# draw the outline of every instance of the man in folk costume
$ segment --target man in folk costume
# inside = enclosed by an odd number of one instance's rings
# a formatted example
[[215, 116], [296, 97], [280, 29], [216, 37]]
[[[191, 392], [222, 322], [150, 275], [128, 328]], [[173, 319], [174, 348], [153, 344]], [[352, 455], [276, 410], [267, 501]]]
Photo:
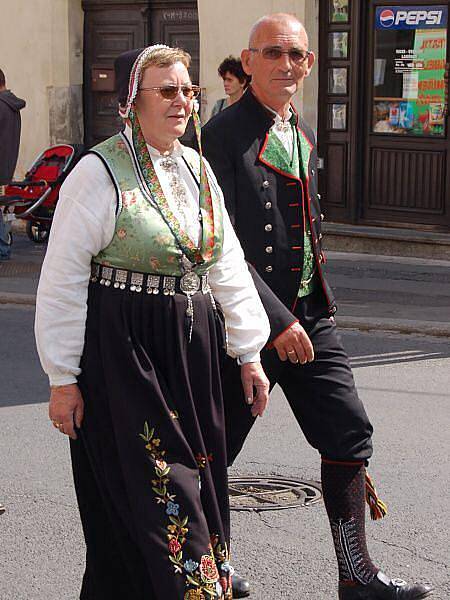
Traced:
[[[409, 600], [423, 598], [431, 594], [431, 587], [389, 578], [373, 563], [367, 548], [365, 530], [365, 497], [369, 502], [372, 519], [384, 516], [385, 506], [378, 498], [365, 469], [372, 452], [371, 436], [373, 430], [356, 390], [348, 359], [338, 336], [334, 320], [335, 302], [322, 271], [324, 256], [321, 247], [321, 214], [318, 200], [316, 167], [317, 159], [314, 134], [291, 105], [292, 97], [313, 66], [315, 56], [308, 48], [308, 38], [304, 26], [292, 15], [276, 14], [261, 18], [252, 29], [248, 49], [243, 50], [241, 57], [244, 69], [252, 78], [251, 86], [240, 101], [210, 121], [203, 129], [203, 146], [224, 193], [227, 207], [247, 259], [256, 269], [255, 282], [271, 322], [271, 342], [263, 354], [263, 365], [273, 387], [277, 383], [281, 386], [298, 422], [310, 444], [321, 454], [323, 496], [330, 523], [339, 569], [339, 598], [343, 600], [366, 599], [388, 599]], [[255, 419], [235, 399], [240, 393], [234, 368], [230, 367], [225, 378], [225, 401], [227, 417], [229, 463], [234, 461]]]
[[[258, 358], [269, 334], [269, 323], [245, 263], [244, 255], [226, 213], [222, 193], [209, 166], [199, 153], [180, 144], [199, 89], [191, 83], [188, 71], [190, 56], [182, 50], [158, 45], [122, 54], [116, 61], [120, 108], [125, 130], [101, 143], [84, 156], [62, 186], [36, 299], [36, 334], [39, 356], [51, 383], [49, 414], [55, 428], [71, 438], [71, 453], [75, 486], [88, 553], [80, 600], [227, 600], [232, 597], [229, 555], [229, 512], [224, 414], [220, 370], [227, 352], [239, 360], [247, 400], [255, 414], [262, 414], [268, 399], [268, 383]], [[194, 111], [197, 134], [200, 124]]]

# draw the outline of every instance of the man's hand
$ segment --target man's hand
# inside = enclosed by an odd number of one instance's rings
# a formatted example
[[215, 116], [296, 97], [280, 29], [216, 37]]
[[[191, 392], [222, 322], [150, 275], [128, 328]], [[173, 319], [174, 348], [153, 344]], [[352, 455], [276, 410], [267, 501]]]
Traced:
[[52, 387], [51, 392], [49, 406], [49, 417], [53, 424], [60, 432], [65, 434], [75, 440], [77, 436], [74, 429], [74, 424], [80, 429], [83, 418], [84, 408], [84, 402], [80, 391], [77, 384], [70, 384], [66, 385]]
[[285, 361], [288, 359], [293, 363], [305, 364], [307, 362], [312, 362], [314, 359], [314, 350], [311, 342], [304, 328], [296, 321], [293, 325], [281, 334], [274, 340], [273, 344], [281, 361]]
[[[241, 365], [241, 378], [245, 396], [247, 402], [251, 407], [251, 412], [254, 417], [258, 416], [262, 416], [267, 406], [269, 398], [269, 390], [270, 384], [268, 379], [265, 374], [260, 362], [252, 362]], [[256, 393], [254, 393], [254, 388], [256, 388]]]

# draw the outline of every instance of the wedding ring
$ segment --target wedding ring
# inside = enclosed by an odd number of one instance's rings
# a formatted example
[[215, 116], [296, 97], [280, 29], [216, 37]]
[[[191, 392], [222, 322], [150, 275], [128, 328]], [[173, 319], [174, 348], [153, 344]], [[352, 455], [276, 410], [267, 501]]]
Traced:
[[295, 350], [290, 350], [292, 351], [288, 351], [288, 354], [296, 354]]

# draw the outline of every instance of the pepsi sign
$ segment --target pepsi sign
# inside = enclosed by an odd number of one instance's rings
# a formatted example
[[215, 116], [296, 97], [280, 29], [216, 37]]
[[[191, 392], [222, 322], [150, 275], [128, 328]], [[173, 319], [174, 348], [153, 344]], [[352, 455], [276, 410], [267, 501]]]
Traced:
[[376, 28], [384, 30], [413, 29], [425, 29], [446, 28], [448, 20], [448, 6], [394, 6], [378, 7], [376, 10]]

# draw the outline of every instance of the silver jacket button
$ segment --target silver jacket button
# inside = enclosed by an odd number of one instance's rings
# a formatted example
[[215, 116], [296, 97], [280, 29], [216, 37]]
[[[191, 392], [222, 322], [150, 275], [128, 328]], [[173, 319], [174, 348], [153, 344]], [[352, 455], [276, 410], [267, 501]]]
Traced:
[[269, 265], [265, 267], [265, 271], [269, 273], [273, 271], [273, 267], [270, 265]]
[[315, 170], [313, 169], [311, 169], [311, 173], [314, 178], [315, 172]]
[[270, 224], [266, 224], [265, 227], [265, 231], [267, 232], [271, 232], [272, 230], [272, 225]]
[[322, 222], [323, 220], [324, 222], [324, 218], [325, 218], [323, 213], [321, 213], [320, 217]]
[[269, 201], [265, 203], [265, 209], [269, 210], [270, 209], [272, 208], [272, 203]]
[[268, 246], [265, 248], [265, 252], [269, 254], [271, 254], [273, 252], [273, 248], [272, 246]]
[[265, 180], [262, 184], [263, 188], [268, 188], [270, 184], [269, 185], [269, 181]]

